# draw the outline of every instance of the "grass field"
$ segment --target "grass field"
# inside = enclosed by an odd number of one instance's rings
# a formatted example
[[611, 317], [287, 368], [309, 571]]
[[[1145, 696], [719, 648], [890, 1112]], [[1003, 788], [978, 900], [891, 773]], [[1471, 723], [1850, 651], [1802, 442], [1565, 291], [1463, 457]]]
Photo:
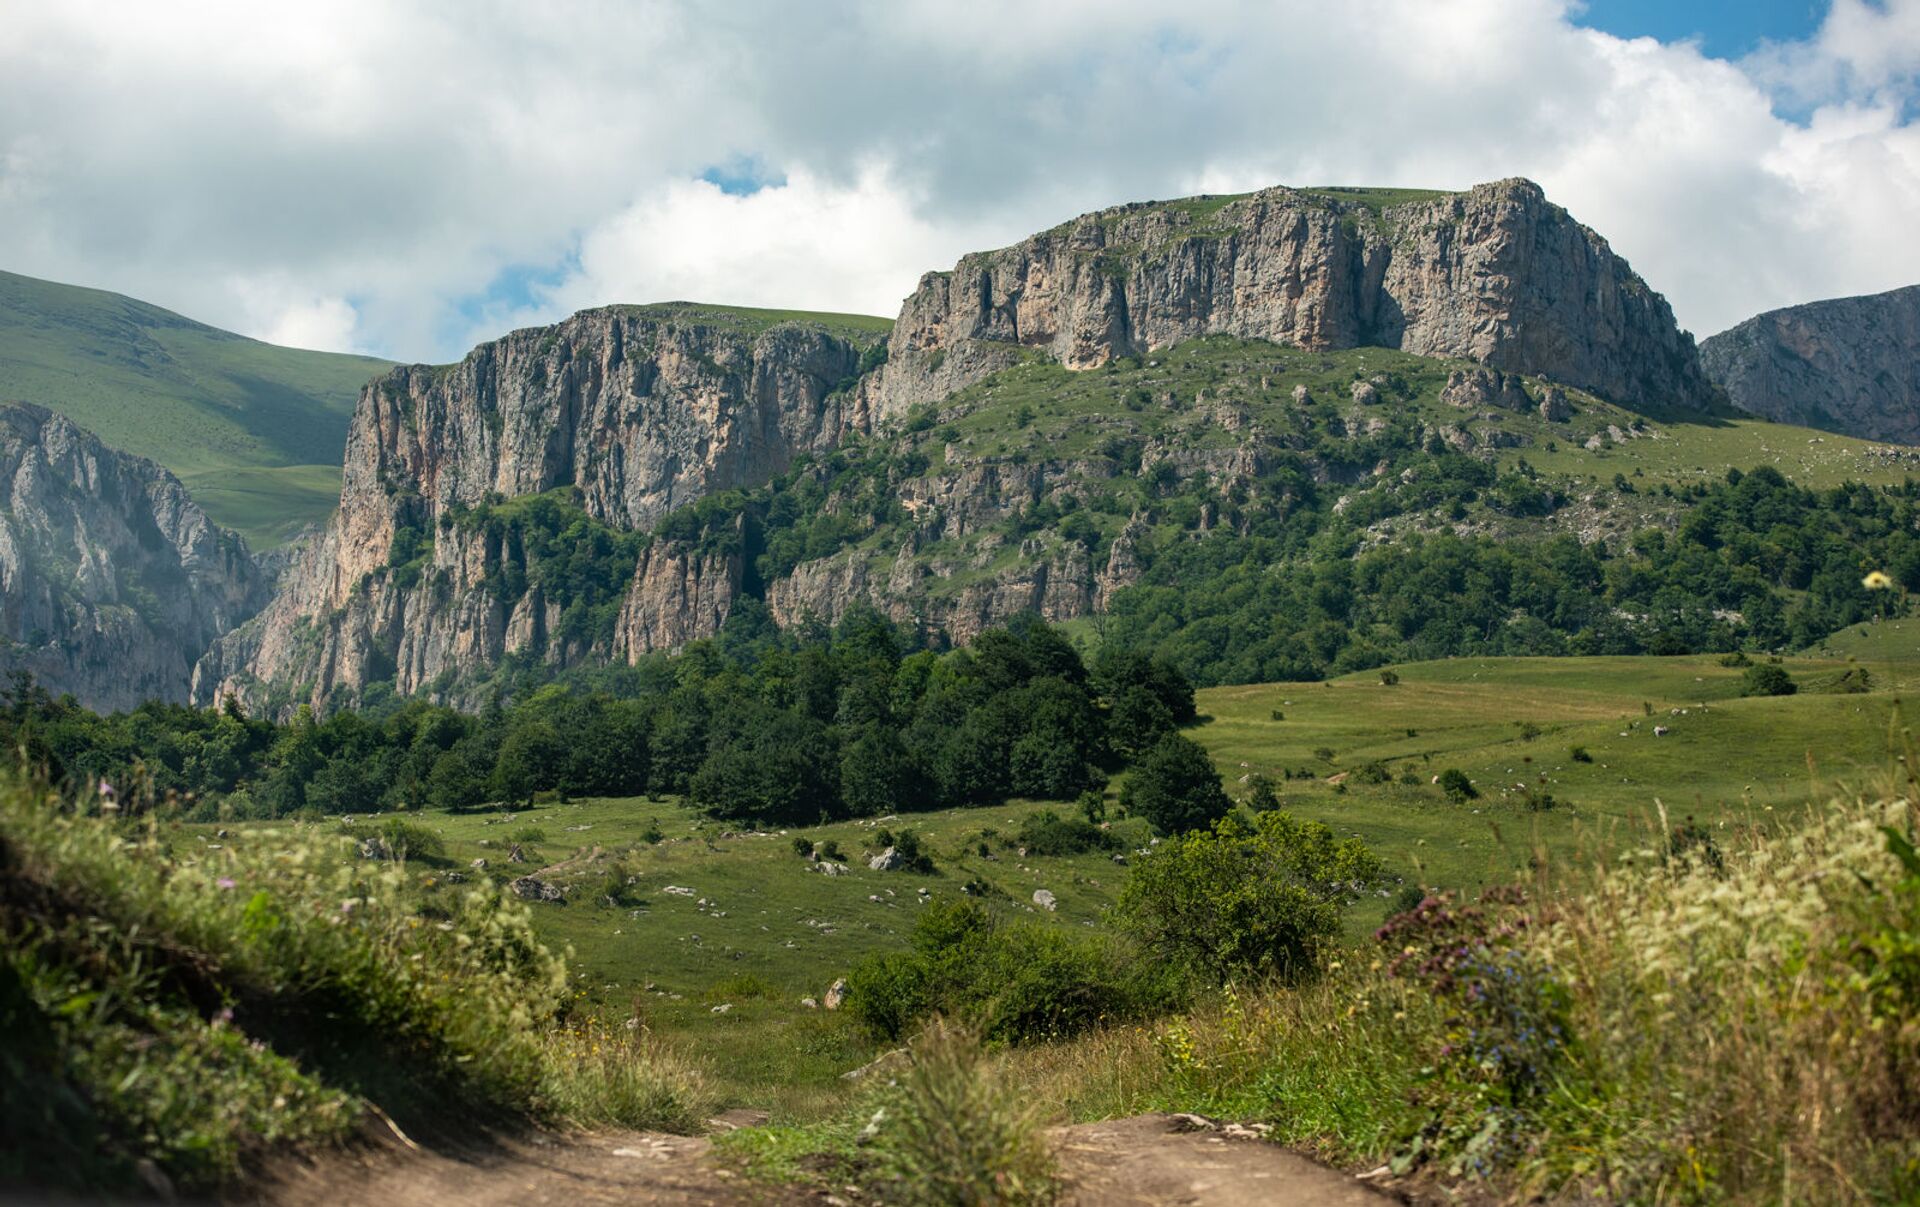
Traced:
[[[67, 415], [116, 448], [154, 459], [181, 477], [215, 521], [240, 529], [260, 548], [326, 517], [337, 500], [337, 476], [349, 419], [361, 386], [389, 365], [371, 358], [284, 348], [233, 335], [124, 296], [0, 272], [0, 399], [35, 402]], [[332, 467], [335, 486], [322, 492], [318, 467]]]
[[[1898, 694], [1920, 685], [1920, 660], [1790, 658], [1784, 664], [1803, 690], [1789, 697], [1740, 698], [1741, 671], [1712, 657], [1462, 660], [1401, 666], [1391, 687], [1375, 671], [1327, 682], [1209, 689], [1198, 695], [1204, 722], [1191, 731], [1212, 753], [1234, 795], [1245, 798], [1251, 773], [1273, 775], [1286, 807], [1368, 841], [1406, 883], [1467, 890], [1525, 875], [1541, 856], [1576, 879], [1615, 855], [1655, 845], [1661, 801], [1673, 825], [1690, 815], [1715, 832], [1787, 816], [1836, 785], [1866, 783], [1889, 768], [1888, 726]], [[448, 873], [510, 878], [536, 872], [569, 890], [567, 904], [536, 906], [536, 925], [546, 941], [570, 947], [584, 1000], [615, 1017], [632, 1017], [710, 1057], [725, 1095], [802, 1119], [840, 1099], [843, 1073], [871, 1059], [876, 1047], [840, 1014], [806, 1006], [865, 954], [903, 947], [921, 899], [955, 896], [971, 883], [996, 910], [1078, 929], [1098, 927], [1128, 874], [1107, 855], [1023, 858], [1010, 843], [1023, 817], [1045, 806], [1027, 802], [757, 833], [712, 821], [674, 799], [592, 799], [495, 812], [417, 817], [446, 843], [445, 859], [414, 872], [449, 892]], [[868, 870], [879, 827], [917, 829], [937, 863], [931, 875]], [[800, 836], [837, 843], [850, 869], [842, 877], [819, 874], [792, 846]], [[1480, 788], [1480, 799], [1451, 804], [1429, 780], [1449, 766], [1464, 770]], [[1826, 695], [1820, 685], [1857, 664], [1870, 669], [1875, 691]], [[626, 905], [605, 904], [598, 887], [616, 862], [634, 879]], [[1348, 935], [1360, 940], [1389, 910], [1384, 898], [1352, 910]], [[1114, 821], [1131, 853], [1151, 841], [1140, 819]], [[1523, 782], [1556, 798], [1554, 807], [1536, 812], [1513, 786]], [[1350, 773], [1378, 761], [1389, 782], [1364, 784]], [[1041, 887], [1056, 895], [1058, 912], [1037, 911], [1031, 897]], [[506, 862], [517, 842], [528, 862]]]
[[324, 521], [338, 503], [342, 468], [335, 464], [247, 467], [190, 473], [181, 478], [195, 499], [213, 518], [243, 534], [256, 552], [281, 545], [307, 527]]

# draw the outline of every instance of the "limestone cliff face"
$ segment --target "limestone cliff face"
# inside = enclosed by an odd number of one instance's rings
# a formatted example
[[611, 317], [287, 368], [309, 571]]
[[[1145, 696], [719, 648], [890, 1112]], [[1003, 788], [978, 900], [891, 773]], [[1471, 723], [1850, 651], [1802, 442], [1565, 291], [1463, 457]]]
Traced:
[[1236, 198], [1125, 206], [1090, 214], [1001, 250], [965, 256], [952, 271], [927, 274], [904, 304], [892, 335], [889, 364], [862, 391], [881, 416], [892, 416], [941, 397], [1037, 350], [1071, 368], [1089, 368], [1207, 334], [1224, 333], [1317, 349], [1380, 345], [1429, 356], [1473, 359], [1497, 370], [1548, 376], [1630, 406], [1701, 407], [1711, 396], [1691, 338], [1676, 328], [1669, 308], [1597, 234], [1578, 224], [1531, 182], [1514, 179], [1392, 204], [1365, 194], [1276, 188]]
[[1920, 285], [1875, 295], [1820, 301], [1761, 314], [1703, 342], [1700, 353], [1707, 372], [1739, 408], [1768, 419], [1907, 444], [1920, 443]]
[[0, 597], [0, 674], [25, 669], [53, 693], [70, 692], [89, 707], [106, 710], [130, 708], [146, 699], [186, 700], [193, 664], [216, 637], [260, 609], [269, 589], [240, 537], [210, 522], [177, 479], [155, 463], [111, 449], [61, 415], [28, 404], [0, 405]]
[[[674, 509], [721, 490], [757, 484], [785, 469], [797, 454], [828, 449], [867, 420], [841, 385], [854, 377], [864, 342], [805, 321], [769, 323], [731, 310], [674, 305], [587, 311], [550, 328], [523, 330], [477, 349], [457, 366], [399, 368], [365, 389], [349, 433], [340, 510], [283, 577], [280, 592], [264, 614], [210, 651], [195, 675], [195, 696], [208, 702], [232, 693], [255, 706], [328, 705], [389, 677], [402, 694], [426, 690], [460, 701], [457, 686], [513, 654], [559, 666], [676, 645], [718, 627], [739, 585], [738, 563], [653, 547], [641, 556], [611, 640], [563, 622], [558, 603], [506, 588], [527, 565], [527, 552], [499, 534], [455, 522], [480, 504], [568, 487], [588, 517], [617, 531], [644, 528]], [[397, 534], [405, 531], [412, 545], [395, 555]]]

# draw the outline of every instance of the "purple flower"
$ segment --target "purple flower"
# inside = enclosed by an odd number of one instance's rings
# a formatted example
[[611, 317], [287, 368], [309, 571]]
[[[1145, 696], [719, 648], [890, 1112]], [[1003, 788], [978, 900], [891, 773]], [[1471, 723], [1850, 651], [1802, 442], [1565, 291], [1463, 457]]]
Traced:
[[220, 877], [216, 882], [217, 887], [224, 890], [229, 890], [236, 887], [236, 881], [229, 877]]

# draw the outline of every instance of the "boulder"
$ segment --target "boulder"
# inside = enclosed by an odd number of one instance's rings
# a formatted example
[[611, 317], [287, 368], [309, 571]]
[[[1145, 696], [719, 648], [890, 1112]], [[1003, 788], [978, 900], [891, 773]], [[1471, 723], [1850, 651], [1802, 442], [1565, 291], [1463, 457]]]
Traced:
[[870, 870], [882, 872], [896, 870], [904, 866], [905, 861], [896, 848], [890, 846], [869, 860], [869, 866]]
[[1355, 381], [1350, 389], [1353, 402], [1360, 405], [1377, 405], [1381, 398], [1376, 387], [1368, 381]]
[[564, 903], [564, 894], [558, 886], [533, 876], [525, 876], [511, 881], [508, 887], [515, 895], [530, 901], [554, 903]]
[[848, 981], [842, 977], [836, 979], [829, 987], [824, 996], [823, 1003], [824, 1008], [828, 1010], [838, 1010], [844, 1003], [848, 989]]
[[1056, 909], [1057, 902], [1054, 894], [1045, 889], [1038, 889], [1033, 893], [1032, 900], [1035, 905], [1050, 912]]

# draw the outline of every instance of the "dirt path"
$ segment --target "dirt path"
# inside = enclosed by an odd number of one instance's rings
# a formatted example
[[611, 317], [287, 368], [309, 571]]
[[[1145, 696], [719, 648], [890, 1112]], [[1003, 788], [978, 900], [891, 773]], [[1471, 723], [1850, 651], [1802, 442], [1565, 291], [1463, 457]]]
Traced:
[[[368, 1151], [356, 1160], [330, 1159], [320, 1165], [287, 1169], [265, 1188], [260, 1201], [279, 1207], [351, 1207], [392, 1204], [429, 1207], [587, 1207], [604, 1204], [690, 1204], [704, 1207], [861, 1201], [852, 1196], [747, 1184], [709, 1161], [710, 1140], [644, 1133], [598, 1133], [500, 1142], [468, 1154], [391, 1149]], [[1061, 1202], [1072, 1207], [1380, 1207], [1390, 1201], [1359, 1182], [1235, 1127], [1217, 1128], [1191, 1116], [1150, 1115], [1058, 1129], [1052, 1134], [1068, 1186]]]

